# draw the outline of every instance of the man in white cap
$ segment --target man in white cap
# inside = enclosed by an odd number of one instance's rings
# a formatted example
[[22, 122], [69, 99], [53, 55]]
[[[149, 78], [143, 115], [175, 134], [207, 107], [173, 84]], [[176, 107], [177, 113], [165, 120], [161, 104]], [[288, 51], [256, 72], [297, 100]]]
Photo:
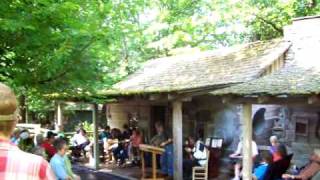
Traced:
[[13, 132], [17, 122], [17, 101], [15, 96], [11, 89], [7, 86], [1, 83], [0, 84], [0, 175], [1, 179], [16, 180], [20, 179], [41, 180], [39, 179], [48, 180], [54, 180], [55, 178], [47, 161], [42, 158], [42, 157], [21, 151], [18, 147], [10, 142], [10, 136]]

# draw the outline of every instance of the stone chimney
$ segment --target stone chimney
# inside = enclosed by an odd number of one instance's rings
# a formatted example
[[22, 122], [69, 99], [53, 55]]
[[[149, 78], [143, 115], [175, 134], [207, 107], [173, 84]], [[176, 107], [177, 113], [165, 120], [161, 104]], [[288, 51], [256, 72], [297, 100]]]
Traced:
[[[310, 67], [316, 65], [320, 65], [320, 16], [309, 16], [305, 17], [293, 19], [292, 25], [284, 27], [284, 39], [292, 42], [292, 46], [287, 54], [290, 56], [285, 59], [289, 60], [294, 61], [301, 65]], [[288, 60], [287, 63], [291, 63]]]

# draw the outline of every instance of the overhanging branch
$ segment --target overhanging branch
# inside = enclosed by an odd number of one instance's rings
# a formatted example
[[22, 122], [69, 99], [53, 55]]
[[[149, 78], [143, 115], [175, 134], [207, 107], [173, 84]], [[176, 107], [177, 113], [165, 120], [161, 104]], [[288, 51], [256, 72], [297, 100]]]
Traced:
[[[59, 79], [65, 76], [69, 71], [72, 66], [69, 66], [74, 64], [74, 61], [72, 64], [68, 64], [70, 65], [66, 68], [64, 68], [64, 71], [56, 75], [43, 80], [39, 80], [39, 81], [35, 83], [38, 84], [45, 84]], [[74, 54], [77, 54], [77, 58], [75, 58], [76, 61], [80, 60], [86, 50], [87, 49], [92, 45], [95, 40], [93, 39], [90, 41], [78, 51]]]
[[270, 25], [270, 26], [282, 35], [283, 35], [283, 29], [278, 27], [277, 26], [276, 24], [268, 20], [267, 20], [264, 18], [258, 15], [255, 15], [257, 18], [266, 24]]

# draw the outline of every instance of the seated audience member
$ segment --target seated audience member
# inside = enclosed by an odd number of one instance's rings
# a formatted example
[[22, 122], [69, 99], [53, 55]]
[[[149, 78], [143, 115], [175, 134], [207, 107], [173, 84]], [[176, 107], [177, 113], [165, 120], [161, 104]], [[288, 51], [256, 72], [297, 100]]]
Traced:
[[195, 144], [195, 139], [193, 137], [189, 136], [185, 142], [184, 146], [183, 157], [185, 159], [192, 159], [193, 157], [192, 149], [193, 151]]
[[68, 177], [71, 177], [72, 179], [73, 180], [79, 180], [81, 179], [78, 175], [74, 174], [73, 170], [72, 172], [72, 167], [71, 162], [68, 156], [68, 155], [65, 154], [64, 156], [65, 166], [66, 164], [66, 169]]
[[133, 129], [132, 134], [130, 138], [131, 142], [131, 149], [133, 157], [133, 164], [137, 164], [140, 159], [140, 154], [139, 145], [142, 144], [142, 136], [139, 130], [137, 129]]
[[[243, 142], [242, 141], [242, 137], [241, 140], [238, 144], [237, 149], [234, 153], [229, 156], [230, 158], [235, 159], [236, 159], [236, 162], [234, 168], [234, 172], [235, 176], [234, 176], [233, 180], [240, 180], [240, 172], [242, 164], [242, 152], [243, 148], [242, 146]], [[255, 159], [255, 158], [258, 154], [258, 149], [256, 144], [255, 141], [252, 141], [252, 158]]]
[[264, 178], [266, 174], [267, 170], [269, 166], [273, 161], [272, 154], [268, 153], [270, 152], [266, 152], [262, 154], [262, 161], [259, 165], [259, 166], [254, 169], [253, 178], [255, 180], [264, 180]]
[[20, 144], [19, 143], [20, 137], [20, 129], [16, 128], [13, 133], [10, 139], [10, 142], [16, 145]]
[[320, 149], [315, 149], [313, 154], [310, 157], [310, 162], [302, 169], [301, 170], [297, 175], [283, 174], [282, 177], [283, 179], [288, 180], [298, 179], [301, 180], [308, 180], [310, 179], [320, 171]]
[[207, 149], [205, 146], [205, 145], [201, 139], [200, 137], [195, 144], [193, 149], [186, 149], [186, 151], [189, 151], [192, 155], [193, 156], [189, 159], [184, 159], [183, 164], [184, 179], [190, 179], [192, 174], [192, 168], [195, 166], [205, 166], [207, 162], [207, 156], [208, 158]]
[[110, 146], [109, 147], [109, 148], [113, 154], [114, 158], [117, 164], [118, 162], [120, 166], [124, 164], [125, 163], [125, 159], [129, 157], [128, 156], [127, 149], [125, 149], [125, 145], [123, 142], [124, 140], [120, 129], [115, 128], [111, 130], [111, 139], [108, 141]]
[[119, 141], [121, 134], [121, 133], [120, 129], [114, 128], [111, 131], [110, 136], [108, 140], [108, 148], [111, 152], [112, 151], [119, 146]]
[[65, 134], [64, 131], [64, 126], [63, 125], [59, 125], [58, 128], [59, 130], [57, 134], [57, 138], [61, 138], [65, 140], [66, 140]]
[[270, 143], [271, 145], [269, 150], [272, 155], [277, 151], [278, 147], [280, 144], [278, 140], [277, 136], [271, 136], [270, 139]]
[[106, 126], [103, 130], [99, 135], [99, 143], [101, 143], [103, 147], [103, 153], [107, 154], [108, 156], [108, 140], [111, 136], [110, 130], [110, 126]]
[[128, 125], [126, 123], [124, 126], [123, 124], [123, 129], [124, 129], [122, 133], [122, 138], [125, 139], [130, 139], [131, 134], [132, 136], [131, 130], [130, 130]]
[[35, 138], [36, 144], [34, 148], [32, 149], [32, 153], [43, 157], [43, 158], [47, 159], [47, 156], [45, 150], [42, 146], [44, 139], [42, 134], [37, 134]]
[[50, 161], [51, 158], [55, 155], [56, 151], [56, 150], [53, 145], [53, 143], [55, 140], [55, 138], [56, 134], [51, 131], [48, 131], [47, 133], [47, 137], [45, 141], [41, 144], [41, 147], [43, 147], [47, 156], [48, 161]]
[[54, 143], [55, 148], [57, 149], [57, 153], [51, 158], [50, 163], [52, 169], [55, 175], [57, 180], [71, 180], [74, 178], [70, 176], [69, 177], [67, 170], [66, 162], [65, 161], [65, 157], [67, 149], [67, 145], [65, 140], [58, 138]]
[[282, 179], [282, 175], [285, 174], [290, 166], [292, 157], [293, 157], [293, 154], [291, 154], [277, 161], [270, 164], [264, 177], [264, 180], [280, 180]]
[[277, 148], [275, 152], [273, 154], [273, 160], [274, 162], [278, 161], [282, 159], [288, 155], [287, 153], [287, 149], [285, 145], [284, 144], [280, 144]]
[[86, 131], [82, 128], [81, 127], [73, 137], [72, 136], [71, 142], [72, 142], [75, 149], [78, 150], [82, 151], [84, 154], [84, 155], [86, 154], [85, 147], [90, 144], [90, 142], [87, 136], [87, 135]]
[[22, 130], [20, 134], [20, 139], [18, 145], [19, 148], [23, 151], [31, 153], [33, 148], [34, 148], [35, 144], [34, 146], [34, 142], [32, 138], [31, 136], [30, 138], [30, 134], [28, 130]]
[[107, 142], [108, 138], [109, 139], [111, 135], [110, 130], [110, 126], [106, 126], [103, 130], [99, 135], [99, 140], [102, 140], [103, 142]]

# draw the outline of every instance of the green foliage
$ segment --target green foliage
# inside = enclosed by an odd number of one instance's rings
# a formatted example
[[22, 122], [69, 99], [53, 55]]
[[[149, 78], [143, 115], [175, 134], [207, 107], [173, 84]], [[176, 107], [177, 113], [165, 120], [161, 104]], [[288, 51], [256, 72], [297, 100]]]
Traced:
[[[97, 90], [108, 88], [134, 71], [145, 61], [149, 59], [172, 54], [173, 50], [186, 47], [207, 50], [250, 41], [271, 39], [281, 36], [283, 26], [290, 24], [292, 18], [302, 16], [320, 14], [320, 0], [156, 0], [152, 1], [138, 0], [117, 0], [113, 1], [101, 0], [2, 0], [0, 6], [0, 80], [12, 86], [18, 94], [26, 96], [27, 104], [31, 110], [49, 110], [54, 104], [44, 94], [53, 94], [63, 97], [77, 97], [86, 98], [95, 96]], [[93, 97], [92, 101], [98, 101]]]

